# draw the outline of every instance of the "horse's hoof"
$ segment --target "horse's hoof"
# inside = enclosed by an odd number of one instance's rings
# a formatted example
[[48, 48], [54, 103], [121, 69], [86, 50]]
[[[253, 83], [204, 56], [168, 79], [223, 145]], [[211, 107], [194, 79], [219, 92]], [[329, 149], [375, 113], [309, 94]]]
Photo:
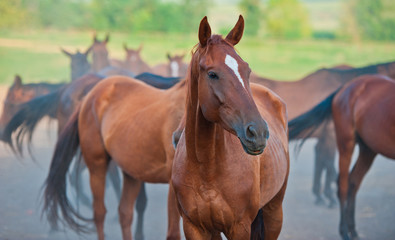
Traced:
[[325, 201], [321, 198], [317, 198], [315, 202], [315, 205], [320, 206], [325, 205]]
[[337, 202], [335, 201], [330, 201], [329, 206], [328, 204], [328, 208], [333, 209], [337, 206]]
[[135, 236], [135, 240], [144, 240], [144, 236], [140, 234], [136, 234]]

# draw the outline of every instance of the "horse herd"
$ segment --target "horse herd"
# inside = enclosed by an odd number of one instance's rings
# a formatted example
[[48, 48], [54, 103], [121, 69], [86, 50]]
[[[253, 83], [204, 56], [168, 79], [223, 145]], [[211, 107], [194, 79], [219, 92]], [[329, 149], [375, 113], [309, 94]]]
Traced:
[[[87, 220], [74, 207], [67, 195], [67, 177], [71, 167], [70, 183], [78, 186], [78, 176], [85, 167], [89, 170], [93, 212], [98, 239], [104, 239], [104, 222], [106, 211], [104, 200], [106, 175], [109, 174], [119, 200], [119, 218], [123, 239], [132, 239], [131, 225], [135, 205], [138, 215], [138, 221], [135, 239], [144, 239], [142, 222], [147, 200], [144, 183], [169, 183], [168, 204], [168, 226], [167, 239], [180, 239], [180, 215], [182, 219], [184, 234], [187, 239], [221, 239], [221, 233], [229, 239], [277, 239], [281, 231], [283, 216], [282, 206], [289, 172], [289, 140], [300, 140], [298, 147], [308, 138], [316, 138], [313, 189], [317, 204], [325, 203], [322, 192], [332, 208], [337, 204], [331, 184], [336, 181], [335, 158], [336, 148], [339, 154], [338, 197], [340, 204], [340, 234], [343, 240], [359, 239], [355, 227], [355, 199], [360, 184], [378, 153], [395, 160], [395, 111], [391, 110], [395, 102], [395, 62], [373, 65], [357, 68], [345, 65], [321, 69], [299, 80], [290, 82], [272, 80], [255, 75], [244, 60], [236, 52], [234, 47], [242, 38], [245, 20], [240, 16], [237, 23], [225, 38], [212, 34], [206, 16], [200, 23], [198, 34], [199, 43], [194, 47], [189, 65], [182, 62], [183, 56], [168, 56], [169, 63], [151, 67], [140, 58], [141, 46], [137, 51], [124, 46], [127, 58], [123, 61], [109, 59], [106, 45], [109, 40], [108, 36], [101, 42], [95, 36], [92, 46], [82, 53], [73, 54], [61, 49], [71, 60], [71, 82], [67, 84], [24, 84], [18, 75], [8, 92], [0, 122], [0, 139], [8, 144], [16, 154], [22, 154], [25, 140], [30, 150], [33, 133], [37, 124], [43, 117], [48, 116], [58, 121], [58, 138], [43, 193], [44, 204], [43, 211], [54, 229], [60, 221], [78, 232], [88, 232]], [[353, 170], [348, 173], [355, 144], [359, 144], [359, 155]], [[323, 191], [321, 185], [321, 175], [327, 171]], [[86, 57], [91, 53], [93, 61], [91, 66]], [[121, 184], [118, 168], [124, 176]], [[81, 200], [87, 202], [87, 198], [81, 193]]]

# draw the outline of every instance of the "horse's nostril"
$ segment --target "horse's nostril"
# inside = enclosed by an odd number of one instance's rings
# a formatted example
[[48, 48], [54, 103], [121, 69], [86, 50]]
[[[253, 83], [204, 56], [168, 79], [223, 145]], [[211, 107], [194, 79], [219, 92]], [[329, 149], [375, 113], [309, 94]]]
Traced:
[[247, 128], [247, 137], [249, 138], [253, 138], [257, 136], [257, 134], [258, 136], [257, 131], [253, 125], [249, 125]]

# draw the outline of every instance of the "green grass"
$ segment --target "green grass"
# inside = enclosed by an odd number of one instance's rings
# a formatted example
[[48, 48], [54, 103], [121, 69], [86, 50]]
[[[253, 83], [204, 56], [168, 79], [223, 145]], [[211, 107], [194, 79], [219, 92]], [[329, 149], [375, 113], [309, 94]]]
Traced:
[[[321, 67], [327, 67], [344, 63], [359, 66], [395, 60], [395, 43], [376, 43], [372, 42], [355, 44], [333, 41], [280, 41], [245, 37], [237, 47], [240, 54], [250, 65], [253, 71], [262, 76], [282, 80], [296, 80]], [[77, 47], [83, 50], [91, 44], [93, 33], [88, 32], [58, 31], [50, 31], [8, 32], [0, 32], [0, 84], [10, 84], [15, 74], [20, 74], [25, 82], [39, 82], [45, 80], [53, 82], [69, 81], [69, 61], [59, 50], [60, 45], [73, 52]], [[166, 53], [187, 53], [187, 59], [192, 48], [197, 42], [197, 35], [183, 35], [145, 34], [135, 35], [119, 33], [111, 33], [110, 42], [108, 46], [111, 58], [124, 58], [122, 45], [125, 41], [130, 48], [136, 48], [144, 42], [142, 56], [151, 66], [166, 61]], [[98, 34], [99, 39], [104, 38], [105, 33]]]

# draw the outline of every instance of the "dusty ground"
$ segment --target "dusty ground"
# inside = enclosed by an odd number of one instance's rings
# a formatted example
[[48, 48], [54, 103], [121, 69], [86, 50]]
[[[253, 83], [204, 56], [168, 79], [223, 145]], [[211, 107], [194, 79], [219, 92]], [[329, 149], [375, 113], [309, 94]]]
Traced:
[[[67, 229], [63, 232], [51, 233], [45, 218], [41, 218], [41, 188], [46, 176], [56, 136], [55, 132], [56, 123], [48, 125], [45, 119], [40, 125], [34, 136], [34, 154], [36, 162], [27, 157], [18, 160], [4, 144], [0, 143], [0, 240], [83, 239], [96, 239], [95, 234], [79, 236]], [[297, 160], [292, 156], [289, 182], [284, 204], [284, 224], [280, 239], [304, 240], [308, 239], [325, 240], [340, 239], [337, 231], [339, 214], [338, 206], [333, 210], [322, 206], [318, 207], [313, 204], [314, 200], [311, 191], [313, 141], [308, 141]], [[362, 240], [391, 240], [395, 239], [395, 162], [391, 161], [380, 156], [376, 160], [364, 181], [358, 194], [357, 203], [357, 228]], [[148, 195], [148, 204], [145, 221], [145, 234], [147, 240], [165, 239], [167, 219], [166, 214], [167, 185], [161, 184], [156, 185], [150, 184], [147, 189]], [[106, 203], [108, 211], [105, 230], [107, 239], [121, 239], [120, 229], [116, 219], [117, 203], [112, 189], [108, 189]], [[92, 216], [89, 208], [81, 207], [81, 211], [87, 216]], [[88, 194], [87, 173], [84, 173], [85, 186]], [[0, 100], [4, 96], [5, 92], [4, 88], [0, 88]], [[75, 196], [71, 190], [69, 197]]]

